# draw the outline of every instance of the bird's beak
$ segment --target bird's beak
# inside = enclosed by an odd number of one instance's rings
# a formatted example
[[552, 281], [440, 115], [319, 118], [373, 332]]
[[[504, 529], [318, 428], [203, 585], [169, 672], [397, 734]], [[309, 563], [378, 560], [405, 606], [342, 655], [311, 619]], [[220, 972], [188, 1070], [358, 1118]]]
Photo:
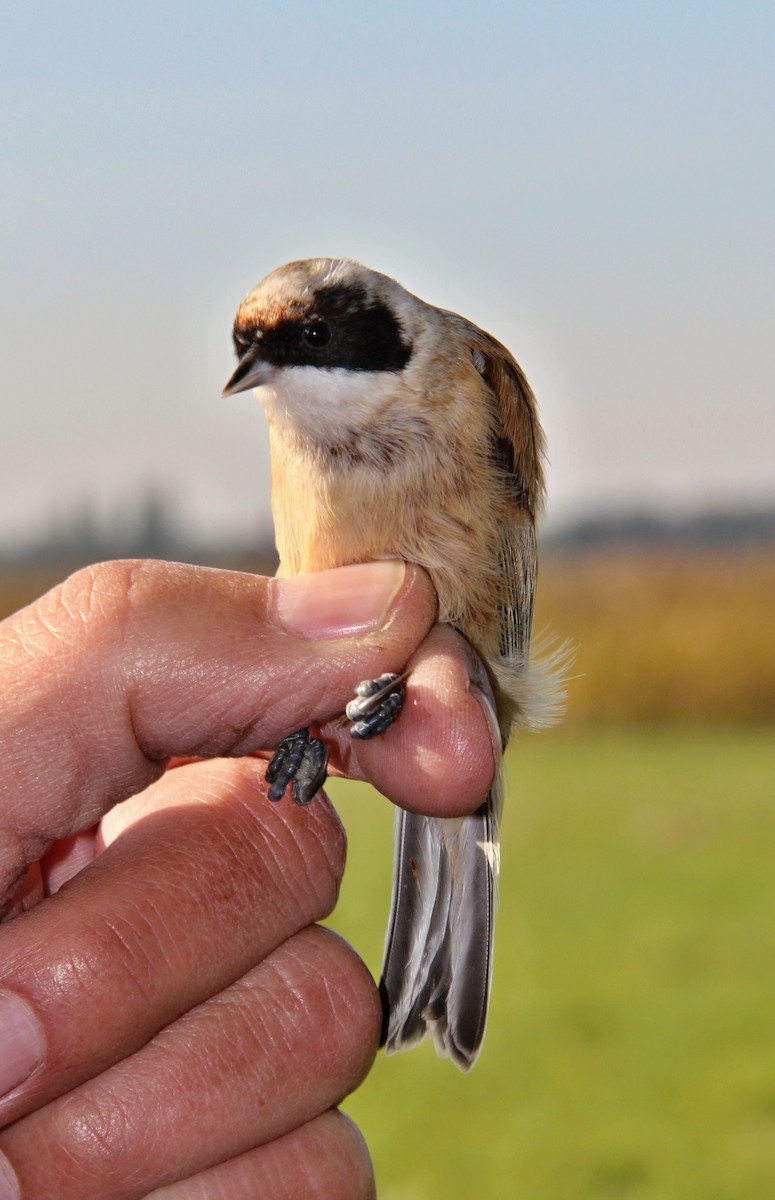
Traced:
[[237, 366], [222, 392], [223, 397], [228, 397], [253, 388], [257, 388], [269, 382], [272, 378], [277, 368], [260, 357], [260, 347], [251, 347], [238, 362]]

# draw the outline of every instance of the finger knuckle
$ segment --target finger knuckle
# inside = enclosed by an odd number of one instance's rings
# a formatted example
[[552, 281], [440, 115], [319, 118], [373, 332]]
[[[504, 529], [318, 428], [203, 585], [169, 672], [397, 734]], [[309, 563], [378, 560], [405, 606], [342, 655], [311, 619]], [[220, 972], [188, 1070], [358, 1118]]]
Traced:
[[61, 1157], [69, 1162], [71, 1169], [85, 1179], [95, 1180], [115, 1171], [118, 1164], [125, 1160], [133, 1138], [132, 1117], [128, 1107], [121, 1102], [119, 1096], [102, 1088], [93, 1088], [85, 1093], [73, 1093], [61, 1101], [56, 1124]]
[[337, 1110], [331, 1110], [325, 1117], [325, 1134], [329, 1156], [333, 1162], [333, 1169], [328, 1173], [316, 1175], [310, 1182], [311, 1191], [307, 1195], [317, 1200], [375, 1200], [376, 1192], [374, 1172], [370, 1156], [364, 1139], [359, 1129], [349, 1117]]
[[330, 930], [317, 926], [304, 931], [285, 945], [283, 960], [279, 964], [290, 997], [304, 996], [303, 1009], [311, 1026], [307, 1034], [318, 1045], [320, 1069], [338, 1076], [345, 1091], [349, 1091], [366, 1076], [376, 1053], [381, 1020], [381, 1007], [376, 987], [364, 963], [344, 940]]

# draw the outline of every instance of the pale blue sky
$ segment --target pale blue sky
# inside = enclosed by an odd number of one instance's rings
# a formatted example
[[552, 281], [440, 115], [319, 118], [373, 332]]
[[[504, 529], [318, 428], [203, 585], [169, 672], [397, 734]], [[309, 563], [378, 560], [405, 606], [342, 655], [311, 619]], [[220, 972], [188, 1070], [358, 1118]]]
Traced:
[[263, 416], [251, 397], [218, 398], [231, 365], [230, 326], [236, 304], [263, 274], [291, 257], [347, 254], [389, 273], [428, 300], [462, 312], [503, 339], [524, 365], [538, 396], [550, 443], [552, 519], [603, 506], [687, 507], [775, 500], [775, 8], [769, 3], [324, 3], [303, 6], [253, 3], [33, 3], [0, 3], [0, 402], [4, 434], [0, 478], [0, 546], [86, 500], [107, 517], [158, 480], [191, 522], [208, 531], [247, 532], [262, 522], [269, 496]]

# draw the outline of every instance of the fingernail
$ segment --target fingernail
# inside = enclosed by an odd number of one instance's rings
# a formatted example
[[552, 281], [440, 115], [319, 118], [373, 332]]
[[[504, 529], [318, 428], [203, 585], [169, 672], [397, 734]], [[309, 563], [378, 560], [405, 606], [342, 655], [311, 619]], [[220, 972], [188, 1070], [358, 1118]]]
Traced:
[[0, 1152], [0, 1200], [20, 1200], [21, 1192], [17, 1177], [10, 1163], [5, 1155]]
[[44, 1047], [44, 1033], [38, 1018], [32, 1009], [21, 997], [9, 992], [0, 992], [0, 1095], [5, 1095], [26, 1080], [43, 1061]]
[[272, 580], [272, 598], [276, 620], [288, 632], [307, 637], [326, 638], [349, 636], [369, 632], [382, 626], [406, 577], [406, 564], [399, 560], [387, 560], [373, 563], [354, 565], [288, 579]]

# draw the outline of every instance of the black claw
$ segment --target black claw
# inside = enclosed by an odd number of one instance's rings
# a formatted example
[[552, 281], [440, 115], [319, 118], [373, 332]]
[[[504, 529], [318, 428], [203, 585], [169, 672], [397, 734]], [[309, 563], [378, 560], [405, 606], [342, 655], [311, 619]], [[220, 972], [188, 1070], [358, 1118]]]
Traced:
[[293, 798], [297, 804], [304, 805], [310, 801], [325, 781], [327, 774], [328, 751], [320, 739], [311, 737], [305, 728], [282, 740], [266, 768], [266, 777], [271, 785], [267, 795], [271, 801], [280, 801], [290, 783]]
[[406, 691], [399, 675], [392, 673], [387, 673], [376, 679], [363, 681], [355, 688], [356, 696], [346, 705], [346, 716], [353, 722], [350, 731], [353, 738], [364, 740], [376, 736], [384, 732], [396, 718], [403, 707]]
[[318, 790], [323, 786], [327, 776], [328, 751], [322, 740], [315, 738], [309, 738], [308, 744], [300, 765], [292, 780], [292, 796], [297, 804], [302, 805], [309, 803]]

